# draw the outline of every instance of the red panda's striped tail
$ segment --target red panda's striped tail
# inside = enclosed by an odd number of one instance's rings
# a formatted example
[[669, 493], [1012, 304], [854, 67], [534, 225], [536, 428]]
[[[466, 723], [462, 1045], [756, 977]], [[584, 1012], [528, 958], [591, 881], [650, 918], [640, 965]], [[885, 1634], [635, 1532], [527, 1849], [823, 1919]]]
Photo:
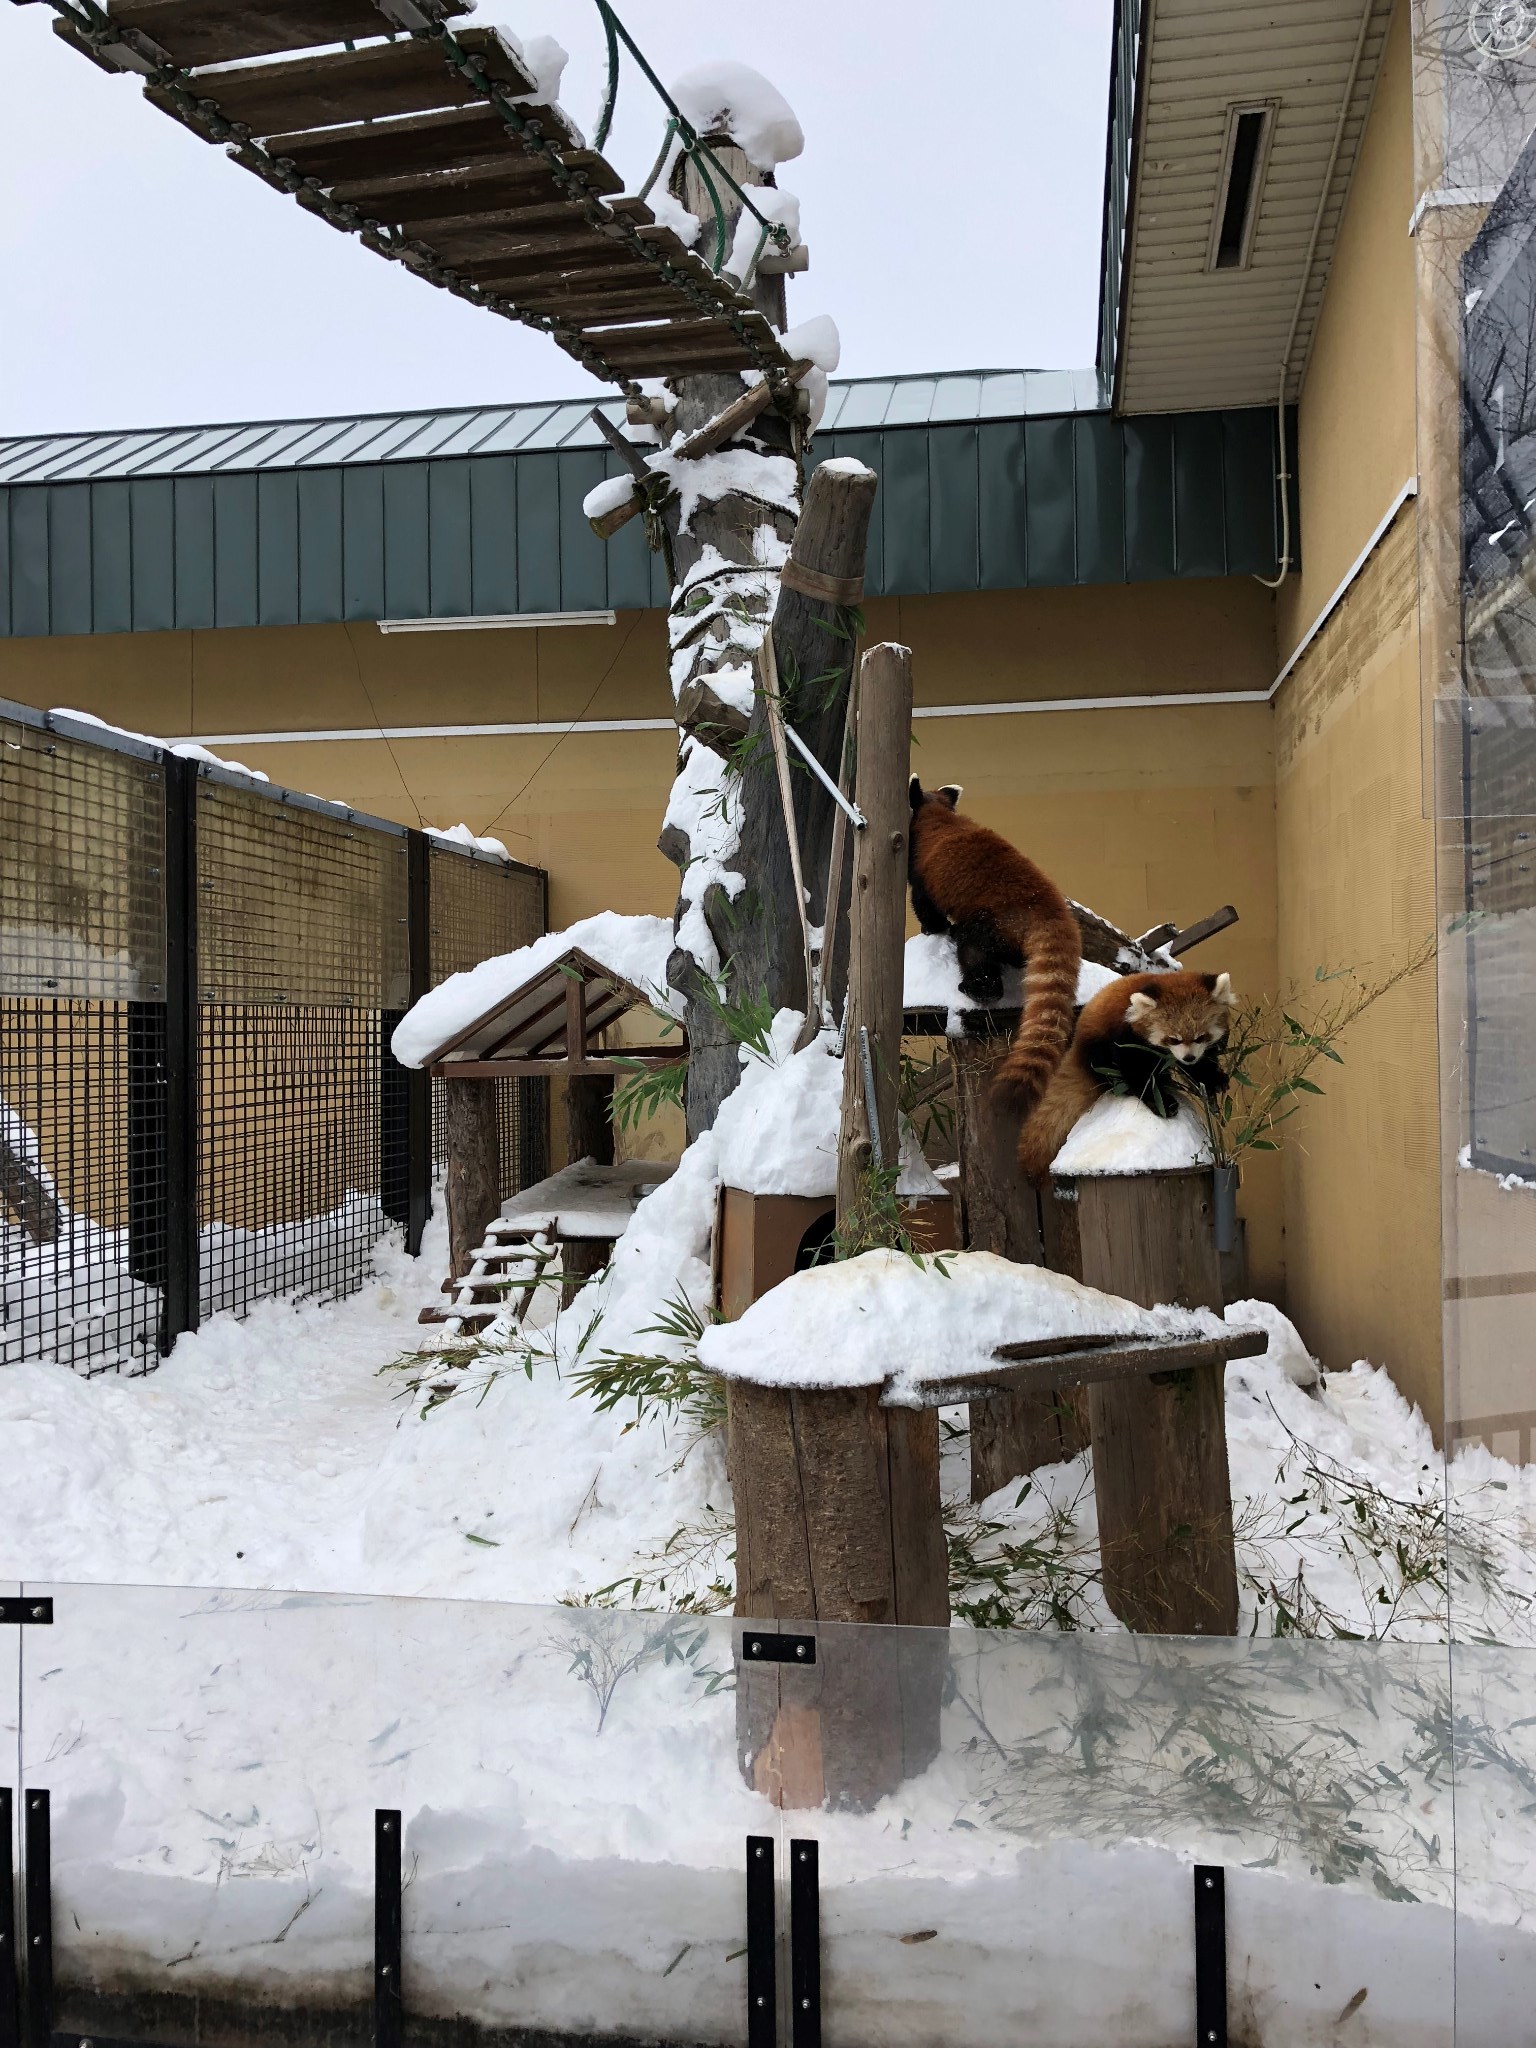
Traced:
[[1065, 1055], [1072, 1036], [1081, 953], [1080, 930], [1070, 910], [1040, 919], [1024, 941], [1025, 964], [1023, 1013], [1014, 1042], [996, 1070], [992, 1087], [1000, 1099], [1023, 1119], [1034, 1109]]

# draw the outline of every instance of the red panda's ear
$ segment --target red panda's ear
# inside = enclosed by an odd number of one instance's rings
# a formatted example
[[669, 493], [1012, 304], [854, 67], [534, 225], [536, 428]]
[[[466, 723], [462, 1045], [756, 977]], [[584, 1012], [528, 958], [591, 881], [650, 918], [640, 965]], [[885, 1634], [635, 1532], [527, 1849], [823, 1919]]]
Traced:
[[1228, 1008], [1235, 1006], [1236, 999], [1231, 986], [1231, 980], [1229, 972], [1223, 972], [1215, 977], [1211, 992], [1214, 1001]]
[[1126, 1012], [1127, 1019], [1131, 1021], [1141, 1021], [1155, 1010], [1157, 1006], [1155, 996], [1144, 990], [1133, 992], [1127, 1001]]
[[951, 809], [956, 809], [963, 794], [963, 785], [943, 785], [935, 793], [946, 802]]
[[910, 777], [909, 786], [909, 800], [911, 809], [915, 812], [925, 800], [920, 778], [915, 774]]

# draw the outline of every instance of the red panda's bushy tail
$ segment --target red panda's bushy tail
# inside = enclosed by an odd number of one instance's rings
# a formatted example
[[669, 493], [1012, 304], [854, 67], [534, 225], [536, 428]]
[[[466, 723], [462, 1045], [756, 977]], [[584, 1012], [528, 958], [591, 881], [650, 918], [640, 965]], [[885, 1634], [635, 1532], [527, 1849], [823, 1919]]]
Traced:
[[1064, 1056], [1072, 1036], [1081, 950], [1079, 927], [1069, 908], [1043, 914], [1025, 940], [1024, 1006], [1019, 1028], [1010, 1050], [997, 1067], [993, 1085], [1001, 1100], [1020, 1117], [1027, 1117], [1039, 1101]]

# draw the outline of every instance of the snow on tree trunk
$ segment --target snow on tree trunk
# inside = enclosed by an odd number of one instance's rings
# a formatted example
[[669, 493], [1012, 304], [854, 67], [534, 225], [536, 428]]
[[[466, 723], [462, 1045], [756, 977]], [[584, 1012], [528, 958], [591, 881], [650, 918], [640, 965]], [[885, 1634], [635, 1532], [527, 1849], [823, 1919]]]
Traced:
[[[836, 478], [814, 478], [802, 520], [803, 427], [771, 405], [724, 448], [693, 460], [663, 453], [652, 460], [674, 487], [664, 512], [675, 576], [669, 627], [671, 678], [681, 739], [678, 769], [659, 844], [682, 872], [669, 981], [685, 998], [691, 1052], [687, 1112], [689, 1138], [708, 1128], [741, 1073], [731, 1018], [749, 1004], [805, 1009], [809, 1001], [782, 807], [764, 707], [757, 693], [753, 663], [771, 623], [787, 717], [835, 778], [839, 770], [854, 641], [849, 606], [780, 589], [779, 574], [797, 535], [796, 558], [832, 576], [861, 578], [874, 478], [857, 465], [840, 465]], [[797, 767], [795, 799], [812, 928], [823, 925], [833, 806], [825, 792]], [[740, 375], [712, 373], [676, 378], [672, 430], [679, 439], [714, 420], [743, 391]], [[701, 220], [701, 245], [712, 245], [715, 210], [690, 161], [678, 161], [674, 197]], [[742, 187], [763, 185], [763, 173], [725, 137], [709, 137], [710, 148]], [[782, 275], [756, 278], [751, 295], [776, 326], [784, 327]], [[724, 186], [728, 245], [745, 209]]]

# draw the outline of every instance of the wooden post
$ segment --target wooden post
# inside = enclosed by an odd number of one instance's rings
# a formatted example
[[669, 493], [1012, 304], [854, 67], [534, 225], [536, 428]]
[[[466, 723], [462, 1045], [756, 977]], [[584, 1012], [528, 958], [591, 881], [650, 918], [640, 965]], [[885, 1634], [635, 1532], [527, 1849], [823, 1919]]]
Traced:
[[[1212, 1365], [1089, 1388], [1097, 1511], [1106, 1598], [1125, 1626], [1141, 1632], [1230, 1636], [1237, 1628], [1238, 1602], [1225, 1426], [1224, 1367]], [[1147, 1307], [1165, 1303], [1220, 1308], [1222, 1293], [1212, 1218], [1212, 1172], [1198, 1169], [1154, 1174], [1082, 1177], [1053, 1183], [1053, 1199], [1076, 1207], [1078, 1276], [1086, 1283]]]
[[567, 1083], [567, 1135], [568, 1165], [588, 1157], [601, 1166], [614, 1164], [615, 1152], [612, 1113], [614, 1077], [606, 1074], [578, 1075], [570, 1076]]
[[[1045, 1263], [1039, 1207], [1034, 1189], [1020, 1171], [1016, 1156], [1018, 1120], [997, 1104], [990, 1087], [995, 1066], [1009, 1048], [1013, 1020], [1006, 1017], [1002, 1030], [952, 1040], [963, 1242], [969, 1250], [988, 1251], [1017, 1262], [1037, 1265]], [[969, 1403], [971, 1498], [976, 1503], [1041, 1466], [1077, 1455], [1088, 1443], [1087, 1399], [1083, 1394], [1004, 1393]]]
[[728, 1463], [736, 1514], [737, 1613], [760, 1620], [901, 1623], [936, 1632], [908, 1638], [904, 1632], [866, 1629], [821, 1634], [814, 1681], [772, 1667], [743, 1664], [738, 1670], [738, 1745], [746, 1778], [781, 1805], [870, 1807], [930, 1764], [938, 1749], [943, 1660], [948, 1622], [947, 1553], [941, 1519], [936, 1414], [880, 1407], [878, 1387], [832, 1392], [793, 1391], [733, 1381], [728, 1389]]
[[458, 1278], [468, 1272], [472, 1258], [501, 1207], [499, 1138], [495, 1081], [448, 1078], [444, 1083], [446, 1154], [445, 1192], [449, 1227], [449, 1276]]
[[[911, 655], [907, 648], [884, 642], [865, 653], [860, 670], [857, 745], [856, 802], [867, 822], [855, 835], [842, 1107], [837, 1180], [838, 1225], [853, 1217], [869, 1191], [869, 1174], [877, 1151], [886, 1168], [895, 1168], [899, 1157], [898, 1095], [903, 1017], [903, 981], [909, 820], [908, 784], [912, 703]], [[870, 1127], [868, 1094], [872, 1085], [878, 1123], [878, 1147]]]
[[[937, 1413], [880, 1407], [878, 1387], [817, 1393], [733, 1382], [729, 1390], [729, 1465], [737, 1522], [737, 1613], [751, 1617], [948, 1627], [947, 1551], [941, 1515]], [[899, 1162], [898, 1082], [901, 1041], [912, 685], [909, 650], [884, 643], [865, 655], [860, 678], [857, 802], [867, 821], [855, 847], [837, 1199], [839, 1224], [856, 1219], [870, 1198], [875, 1145], [887, 1171]], [[866, 1810], [937, 1754], [942, 1675], [931, 1640], [858, 1633], [823, 1635], [814, 1679], [741, 1667], [738, 1731], [744, 1768], [753, 1782], [783, 1805], [832, 1804]]]

